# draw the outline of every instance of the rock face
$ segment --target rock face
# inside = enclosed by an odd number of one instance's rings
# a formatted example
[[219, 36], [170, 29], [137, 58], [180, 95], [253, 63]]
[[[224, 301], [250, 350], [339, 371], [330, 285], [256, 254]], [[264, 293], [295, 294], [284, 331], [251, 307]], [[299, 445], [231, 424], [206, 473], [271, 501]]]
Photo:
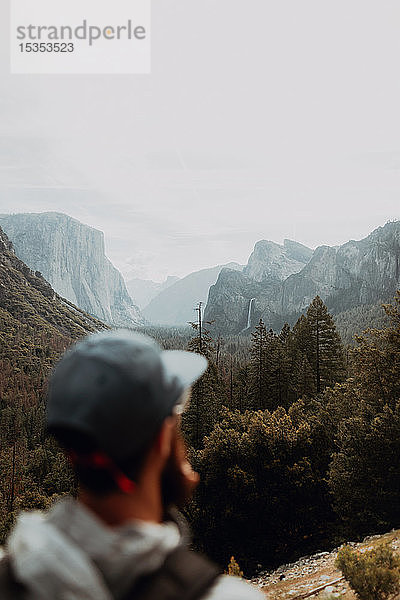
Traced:
[[283, 246], [267, 240], [263, 240], [256, 243], [254, 250], [242, 272], [235, 272], [226, 268], [222, 270], [215, 285], [210, 288], [204, 319], [215, 322], [213, 330], [224, 333], [238, 333], [246, 330], [249, 322], [253, 324], [262, 316], [271, 328], [279, 327], [281, 321], [280, 308], [280, 299], [283, 281], [288, 277], [301, 271], [312, 256], [313, 251], [302, 244], [286, 239]]
[[[153, 324], [169, 326], [178, 326], [187, 325], [188, 322], [195, 320], [195, 314], [194, 309], [200, 301], [206, 303], [209, 289], [211, 285], [215, 283], [222, 268], [222, 265], [211, 268], [202, 270], [189, 274], [158, 294], [148, 305], [143, 311], [145, 318]], [[243, 267], [235, 263], [229, 263], [233, 273], [240, 271]]]
[[359, 241], [352, 240], [339, 247], [331, 247], [323, 246], [316, 249], [311, 260], [301, 272], [287, 279], [284, 284], [282, 302], [284, 309], [289, 312], [302, 311], [318, 293], [332, 311], [336, 313], [358, 305], [373, 304], [377, 302], [389, 300], [394, 294], [400, 283], [400, 221], [396, 221], [374, 230], [368, 237]]
[[[29, 342], [32, 337], [36, 348], [45, 343], [46, 334], [63, 343], [77, 339], [90, 332], [107, 328], [104, 324], [57, 295], [50, 285], [39, 272], [34, 272], [16, 256], [11, 243], [6, 235], [0, 227], [0, 342], [3, 358], [10, 351], [9, 358], [12, 363], [29, 350]], [[30, 357], [31, 366], [37, 361], [38, 353]], [[23, 343], [21, 341], [21, 333], [17, 336], [18, 331], [22, 331]]]
[[0, 215], [0, 225], [12, 242], [17, 256], [32, 269], [41, 273], [50, 283], [57, 293], [90, 314], [109, 324], [117, 326], [135, 326], [143, 322], [139, 309], [135, 306], [126, 289], [125, 284], [120, 273], [105, 256], [103, 233], [61, 213], [27, 213], [29, 214]]
[[0, 229], [0, 252], [4, 253], [7, 252], [14, 254], [14, 251], [12, 243], [10, 241], [7, 236], [1, 228]]
[[[222, 271], [215, 285], [211, 287], [205, 314], [206, 320], [215, 320], [217, 328], [222, 332], [237, 333], [245, 329], [249, 315], [253, 326], [261, 317], [268, 326], [276, 329], [282, 326], [285, 321], [294, 322], [316, 295], [320, 296], [333, 314], [359, 306], [390, 300], [400, 285], [400, 220], [378, 228], [362, 241], [350, 241], [339, 247], [320, 246], [313, 252], [303, 246], [287, 241], [282, 248], [270, 242], [258, 242], [243, 273], [233, 273], [227, 270]], [[304, 261], [302, 268], [297, 267]]]
[[264, 321], [269, 323], [271, 327], [275, 327], [279, 320], [277, 304], [273, 299], [279, 297], [282, 282], [275, 278], [258, 283], [243, 273], [224, 268], [221, 272], [215, 285], [211, 286], [204, 316], [205, 321], [214, 321], [212, 330], [219, 333], [239, 333], [247, 328], [250, 312], [250, 324], [254, 324], [258, 315], [263, 314]]
[[256, 243], [254, 250], [250, 257], [247, 266], [243, 269], [244, 274], [256, 281], [260, 282], [275, 279], [281, 281], [293, 274], [299, 272], [310, 259], [313, 253], [312, 250], [296, 242], [289, 240], [285, 240], [283, 246], [270, 241], [263, 240]]

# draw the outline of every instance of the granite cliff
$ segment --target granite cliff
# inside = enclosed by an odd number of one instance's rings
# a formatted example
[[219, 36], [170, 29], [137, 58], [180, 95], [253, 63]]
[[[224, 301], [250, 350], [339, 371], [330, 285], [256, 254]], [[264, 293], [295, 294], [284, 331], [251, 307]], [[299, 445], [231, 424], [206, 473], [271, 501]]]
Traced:
[[[338, 247], [320, 246], [314, 252], [293, 242], [286, 242], [280, 252], [272, 242], [258, 242], [243, 273], [232, 272], [226, 269], [222, 270], [215, 285], [210, 288], [204, 319], [215, 320], [215, 328], [223, 332], [236, 333], [246, 329], [249, 317], [252, 326], [262, 317], [267, 326], [277, 329], [286, 321], [293, 323], [317, 294], [322, 298], [331, 312], [335, 314], [363, 305], [371, 305], [391, 299], [400, 284], [400, 221], [395, 221], [375, 230], [367, 237], [359, 241], [352, 240]], [[291, 250], [285, 252], [285, 247]]]
[[321, 246], [316, 249], [311, 259], [301, 272], [288, 278], [284, 283], [282, 294], [282, 311], [291, 312], [302, 311], [318, 293], [333, 313], [337, 313], [359, 305], [373, 304], [377, 302], [391, 299], [400, 283], [400, 221], [395, 221], [378, 228], [365, 238], [359, 241], [352, 240], [338, 247]]
[[111, 325], [120, 326], [135, 326], [143, 322], [139, 309], [134, 304], [126, 289], [122, 276], [105, 255], [104, 240], [103, 233], [64, 214], [49, 212], [6, 215], [0, 215], [0, 225], [12, 242], [17, 256], [33, 270], [41, 273], [59, 295], [88, 313]]
[[[11, 362], [19, 355], [28, 354], [29, 344], [33, 342], [38, 345], [45, 344], [47, 337], [66, 344], [90, 332], [107, 328], [103, 323], [89, 315], [59, 296], [39, 272], [34, 272], [16, 256], [12, 244], [0, 226], [0, 353], [1, 357], [6, 356]], [[31, 362], [36, 360], [37, 356], [30, 355]]]
[[[200, 301], [206, 303], [209, 289], [211, 285], [215, 283], [223, 266], [218, 266], [194, 272], [177, 281], [167, 288], [162, 290], [147, 306], [143, 311], [145, 318], [153, 324], [169, 326], [179, 326], [186, 325], [191, 321], [195, 320], [196, 315], [194, 309]], [[240, 271], [243, 267], [235, 263], [230, 263], [233, 272]]]
[[271, 241], [264, 240], [257, 242], [247, 264], [243, 270], [243, 273], [253, 280], [260, 282], [266, 281], [274, 279], [281, 281], [293, 274], [298, 273], [311, 258], [313, 251], [300, 243], [285, 239], [283, 246]]

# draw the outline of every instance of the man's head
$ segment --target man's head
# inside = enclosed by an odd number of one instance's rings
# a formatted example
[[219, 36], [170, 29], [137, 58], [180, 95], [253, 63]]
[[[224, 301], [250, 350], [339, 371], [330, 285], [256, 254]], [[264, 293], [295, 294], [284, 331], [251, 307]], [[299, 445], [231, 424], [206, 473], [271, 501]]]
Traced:
[[185, 450], [179, 434], [178, 416], [182, 409], [190, 387], [206, 370], [207, 362], [202, 356], [184, 351], [164, 351], [148, 336], [121, 330], [91, 335], [77, 344], [62, 357], [50, 379], [47, 408], [47, 425], [49, 430], [62, 443], [70, 457], [81, 484], [95, 494], [106, 494], [114, 492], [135, 493], [135, 485], [148, 473], [159, 473], [162, 493], [168, 497], [176, 482], [173, 466]]

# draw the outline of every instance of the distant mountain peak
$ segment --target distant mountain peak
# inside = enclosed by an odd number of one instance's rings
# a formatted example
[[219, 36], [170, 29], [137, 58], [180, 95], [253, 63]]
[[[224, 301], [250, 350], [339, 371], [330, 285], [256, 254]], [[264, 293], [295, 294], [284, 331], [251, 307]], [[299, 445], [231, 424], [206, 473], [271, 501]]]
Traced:
[[269, 279], [274, 279], [282, 281], [292, 274], [299, 272], [305, 265], [312, 256], [312, 250], [303, 245], [291, 240], [285, 240], [283, 246], [277, 243], [269, 240], [260, 240], [256, 244], [247, 264], [243, 271], [245, 275], [259, 282]]
[[315, 296], [319, 295], [334, 314], [362, 305], [371, 305], [391, 299], [400, 285], [400, 221], [392, 221], [376, 229], [361, 241], [352, 240], [340, 246], [321, 245], [312, 252], [308, 247], [286, 239], [283, 246], [264, 240], [257, 243], [247, 265], [242, 273], [230, 273], [226, 270], [222, 271], [215, 285], [211, 287], [205, 314], [206, 320], [213, 321], [218, 330], [231, 333], [240, 332], [246, 325], [250, 313], [252, 325], [261, 317], [270, 328], [279, 329], [285, 321], [293, 322], [307, 307]]
[[231, 261], [229, 270], [226, 265], [219, 265], [214, 267], [202, 269], [189, 274], [162, 291], [156, 296], [151, 301], [143, 311], [145, 318], [150, 322], [154, 324], [172, 326], [177, 325], [179, 326], [186, 325], [195, 318], [194, 309], [200, 301], [206, 304], [210, 287], [215, 283], [221, 271], [227, 268], [227, 270], [240, 272], [243, 267]]
[[145, 309], [150, 302], [160, 293], [178, 281], [179, 281], [179, 277], [175, 276], [169, 276], [162, 282], [156, 282], [148, 279], [134, 278], [129, 279], [126, 283], [128, 291], [131, 297], [141, 310]]

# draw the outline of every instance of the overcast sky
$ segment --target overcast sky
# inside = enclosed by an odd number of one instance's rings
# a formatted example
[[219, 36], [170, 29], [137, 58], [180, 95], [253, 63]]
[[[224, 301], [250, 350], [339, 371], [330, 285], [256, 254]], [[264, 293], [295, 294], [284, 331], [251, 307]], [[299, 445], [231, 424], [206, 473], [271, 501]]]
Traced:
[[200, 268], [230, 261], [246, 262], [255, 242], [261, 238], [282, 242], [285, 236], [315, 247], [321, 244], [338, 244], [367, 235], [372, 229], [400, 215], [400, 2], [391, 0], [152, 0], [152, 75], [33, 76], [8, 74], [8, 17], [2, 2], [0, 9], [1, 55], [0, 101], [0, 212], [59, 210], [104, 231], [108, 255], [124, 274], [160, 280], [169, 274], [181, 276]]

